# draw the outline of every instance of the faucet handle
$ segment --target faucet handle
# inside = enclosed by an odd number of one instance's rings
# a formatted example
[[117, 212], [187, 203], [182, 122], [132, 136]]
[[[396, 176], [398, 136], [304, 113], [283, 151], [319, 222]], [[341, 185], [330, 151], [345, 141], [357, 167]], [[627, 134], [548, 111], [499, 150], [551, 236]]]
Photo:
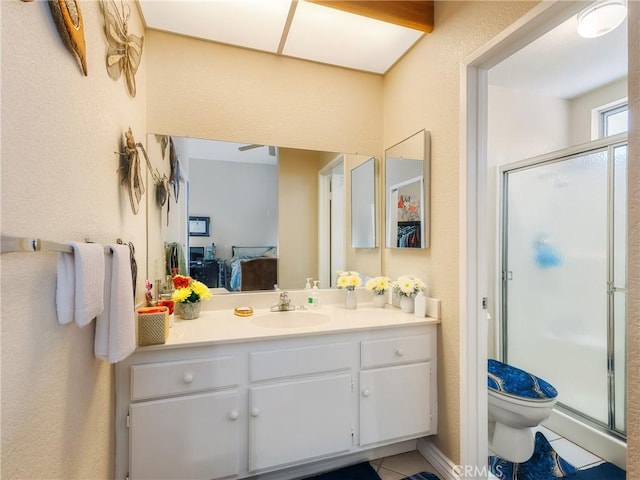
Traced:
[[280, 303], [283, 304], [289, 304], [290, 302], [288, 295], [288, 292], [285, 291], [280, 294]]

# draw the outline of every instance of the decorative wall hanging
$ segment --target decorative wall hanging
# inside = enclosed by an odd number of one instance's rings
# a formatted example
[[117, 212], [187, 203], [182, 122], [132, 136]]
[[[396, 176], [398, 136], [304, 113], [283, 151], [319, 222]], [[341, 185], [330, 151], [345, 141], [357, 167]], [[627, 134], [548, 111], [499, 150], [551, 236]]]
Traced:
[[120, 151], [121, 157], [121, 162], [120, 169], [122, 176], [122, 183], [126, 183], [129, 193], [130, 202], [133, 213], [137, 214], [139, 210], [139, 204], [143, 194], [145, 193], [145, 189], [140, 167], [140, 162], [135, 140], [130, 127], [124, 134], [124, 151]]
[[49, 0], [49, 6], [55, 23], [61, 38], [63, 42], [70, 52], [78, 59], [83, 73], [86, 77], [88, 74], [86, 58], [86, 49], [82, 16], [79, 4], [76, 0]]
[[171, 171], [170, 173], [169, 184], [172, 185], [174, 192], [174, 197], [177, 204], [179, 196], [180, 188], [180, 182], [184, 180], [181, 174], [179, 161], [172, 138], [170, 138], [169, 141], [170, 161], [170, 165]]
[[122, 9], [122, 16], [113, 0], [103, 0], [101, 3], [105, 21], [105, 34], [109, 45], [107, 51], [106, 66], [109, 76], [114, 80], [118, 80], [123, 73], [130, 96], [135, 97], [136, 91], [135, 75], [139, 66], [143, 48], [143, 38], [129, 33], [127, 23], [130, 17], [130, 7], [121, 1]]
[[130, 127], [124, 134], [124, 150], [121, 154], [122, 158], [122, 164], [120, 168], [122, 172], [122, 182], [127, 184], [131, 206], [134, 214], [138, 214], [140, 200], [145, 191], [140, 165], [138, 149], [142, 151], [154, 184], [156, 201], [159, 207], [163, 207], [169, 196], [169, 180], [166, 175], [160, 173], [157, 169], [154, 171], [143, 145], [139, 142], [136, 143]]
[[156, 141], [160, 144], [162, 157], [163, 161], [165, 159], [166, 151], [169, 141], [169, 137], [170, 136], [166, 135], [155, 134]]

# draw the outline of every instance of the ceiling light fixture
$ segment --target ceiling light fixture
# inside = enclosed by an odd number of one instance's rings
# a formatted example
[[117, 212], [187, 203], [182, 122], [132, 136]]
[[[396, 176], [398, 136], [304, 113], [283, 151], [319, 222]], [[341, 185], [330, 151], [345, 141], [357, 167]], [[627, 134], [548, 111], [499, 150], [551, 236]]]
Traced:
[[588, 7], [578, 14], [578, 25], [577, 30], [579, 35], [585, 38], [595, 38], [607, 34], [616, 28], [623, 22], [626, 17], [627, 11], [625, 0], [603, 0], [595, 3]]

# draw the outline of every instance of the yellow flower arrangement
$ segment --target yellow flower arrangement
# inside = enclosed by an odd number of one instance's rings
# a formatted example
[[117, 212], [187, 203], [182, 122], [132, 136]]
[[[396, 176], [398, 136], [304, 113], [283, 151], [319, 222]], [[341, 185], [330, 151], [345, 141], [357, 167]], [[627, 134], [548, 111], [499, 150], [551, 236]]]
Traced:
[[352, 291], [357, 287], [361, 285], [362, 281], [358, 273], [359, 272], [345, 271], [338, 271], [337, 283], [337, 287], [341, 289], [346, 289]]
[[394, 291], [397, 295], [411, 297], [416, 295], [420, 291], [425, 289], [426, 285], [421, 280], [416, 277], [412, 276], [402, 276], [393, 282], [392, 286]]
[[366, 289], [372, 291], [377, 295], [382, 295], [391, 288], [391, 283], [389, 278], [385, 276], [380, 276], [369, 279], [365, 286]]
[[204, 284], [187, 276], [175, 275], [173, 281], [175, 290], [172, 296], [172, 300], [181, 303], [195, 303], [203, 300], [207, 300], [211, 298], [211, 293], [208, 287]]

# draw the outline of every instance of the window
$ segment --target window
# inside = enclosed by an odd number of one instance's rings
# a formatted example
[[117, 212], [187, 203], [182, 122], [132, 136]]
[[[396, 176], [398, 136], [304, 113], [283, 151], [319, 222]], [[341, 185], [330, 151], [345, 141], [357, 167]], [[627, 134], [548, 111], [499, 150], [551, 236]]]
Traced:
[[628, 130], [628, 105], [625, 101], [625, 103], [612, 108], [605, 109], [600, 112], [600, 137], [606, 137], [629, 131]]
[[592, 140], [602, 138], [626, 132], [628, 131], [628, 98], [623, 98], [615, 101], [592, 109], [592, 121], [591, 136]]

